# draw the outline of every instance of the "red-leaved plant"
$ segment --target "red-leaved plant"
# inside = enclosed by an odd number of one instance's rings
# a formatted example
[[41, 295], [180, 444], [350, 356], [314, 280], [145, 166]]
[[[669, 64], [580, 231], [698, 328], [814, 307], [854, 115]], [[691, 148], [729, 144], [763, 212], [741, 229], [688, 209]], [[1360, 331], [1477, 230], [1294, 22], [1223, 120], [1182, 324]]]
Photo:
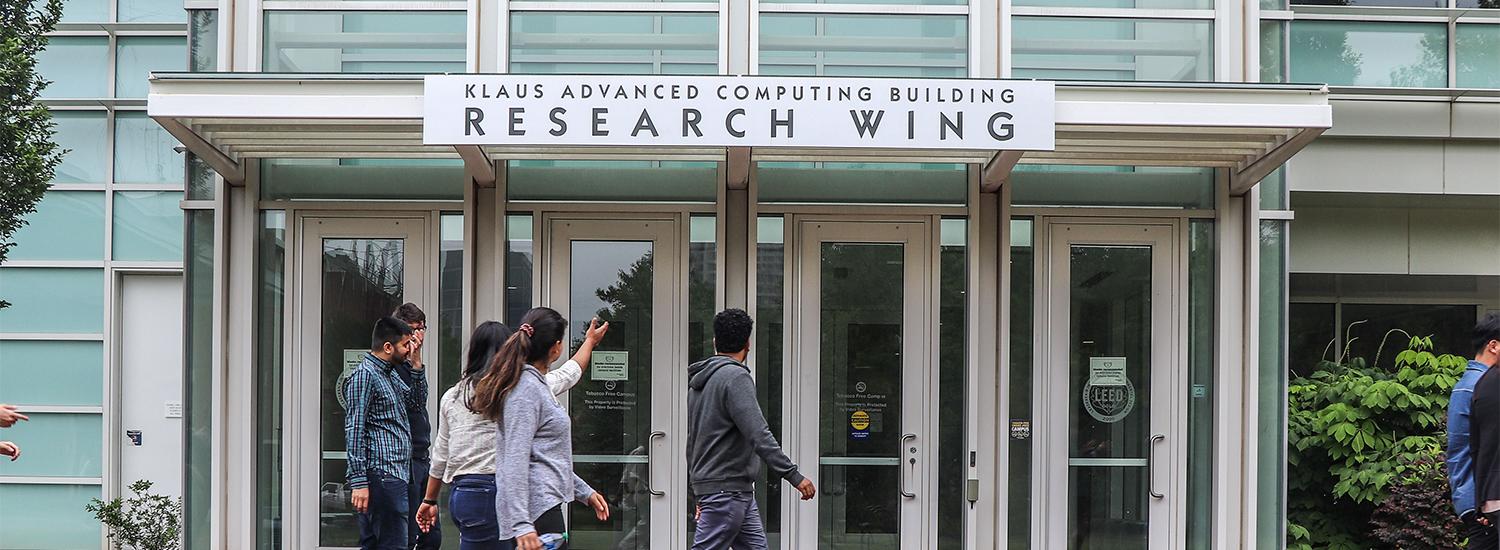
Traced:
[[1443, 453], [1423, 455], [1410, 463], [1405, 472], [1390, 488], [1388, 496], [1378, 505], [1370, 520], [1373, 538], [1382, 543], [1384, 547], [1401, 550], [1447, 550], [1460, 548], [1463, 541], [1460, 535], [1459, 521], [1453, 512]]

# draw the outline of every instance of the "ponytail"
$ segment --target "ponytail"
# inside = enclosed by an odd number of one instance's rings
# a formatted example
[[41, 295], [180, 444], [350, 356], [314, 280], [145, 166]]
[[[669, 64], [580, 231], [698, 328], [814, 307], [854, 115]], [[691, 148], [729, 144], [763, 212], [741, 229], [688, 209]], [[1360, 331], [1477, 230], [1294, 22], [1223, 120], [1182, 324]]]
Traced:
[[540, 306], [527, 312], [520, 327], [510, 336], [490, 360], [483, 373], [474, 384], [474, 391], [467, 404], [471, 411], [499, 424], [503, 419], [504, 406], [509, 393], [518, 385], [525, 365], [545, 360], [552, 347], [563, 338], [566, 322], [557, 311]]

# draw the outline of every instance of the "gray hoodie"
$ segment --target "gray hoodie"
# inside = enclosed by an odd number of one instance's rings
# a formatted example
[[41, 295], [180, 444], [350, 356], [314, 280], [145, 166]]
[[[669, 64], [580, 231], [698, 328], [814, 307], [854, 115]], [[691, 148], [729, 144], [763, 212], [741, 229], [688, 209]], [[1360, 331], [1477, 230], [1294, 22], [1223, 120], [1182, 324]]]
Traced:
[[797, 466], [781, 449], [771, 432], [756, 400], [756, 388], [748, 367], [728, 357], [714, 356], [689, 366], [687, 456], [691, 489], [695, 496], [727, 491], [749, 492], [760, 474], [761, 460], [765, 461], [773, 475], [785, 479], [795, 485], [804, 479]]

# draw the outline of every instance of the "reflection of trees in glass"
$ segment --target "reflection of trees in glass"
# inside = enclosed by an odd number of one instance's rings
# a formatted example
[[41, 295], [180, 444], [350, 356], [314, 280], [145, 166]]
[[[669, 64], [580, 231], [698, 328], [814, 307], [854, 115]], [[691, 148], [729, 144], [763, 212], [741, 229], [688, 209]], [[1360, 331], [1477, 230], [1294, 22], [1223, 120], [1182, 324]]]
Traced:
[[1293, 71], [1302, 75], [1295, 80], [1313, 80], [1338, 85], [1352, 85], [1356, 83], [1361, 73], [1362, 56], [1348, 45], [1348, 32], [1345, 28], [1320, 22], [1299, 23], [1293, 26], [1291, 47], [1297, 59], [1293, 64]]
[[[1493, 26], [1477, 25], [1459, 25], [1456, 30], [1456, 68], [1459, 87], [1489, 87], [1500, 86], [1500, 30]], [[1500, 0], [1481, 0], [1479, 7], [1487, 9], [1500, 9]]]
[[1421, 38], [1422, 59], [1413, 64], [1394, 68], [1390, 74], [1390, 85], [1400, 87], [1444, 87], [1447, 82], [1447, 40], [1446, 33], [1424, 33]]

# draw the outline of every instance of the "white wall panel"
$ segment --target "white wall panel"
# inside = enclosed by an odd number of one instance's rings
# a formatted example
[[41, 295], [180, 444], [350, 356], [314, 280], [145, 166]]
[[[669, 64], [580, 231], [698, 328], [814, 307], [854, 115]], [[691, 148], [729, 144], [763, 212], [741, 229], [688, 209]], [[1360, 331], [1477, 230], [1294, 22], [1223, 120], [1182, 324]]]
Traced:
[[1409, 216], [1410, 239], [1410, 274], [1500, 275], [1500, 210], [1456, 210], [1412, 209]]
[[1325, 137], [1314, 142], [1290, 161], [1288, 171], [1291, 191], [1320, 191], [1376, 193], [1443, 193], [1444, 143], [1437, 140], [1338, 139]]
[[[1445, 144], [1444, 159], [1444, 192], [1451, 194], [1467, 194], [1500, 195], [1500, 141], [1469, 141], [1450, 141]], [[1496, 128], [1500, 130], [1500, 121], [1495, 121]]]
[[1408, 265], [1408, 217], [1405, 209], [1345, 208], [1297, 209], [1296, 218], [1291, 225], [1290, 272], [1327, 273], [1405, 273]]

